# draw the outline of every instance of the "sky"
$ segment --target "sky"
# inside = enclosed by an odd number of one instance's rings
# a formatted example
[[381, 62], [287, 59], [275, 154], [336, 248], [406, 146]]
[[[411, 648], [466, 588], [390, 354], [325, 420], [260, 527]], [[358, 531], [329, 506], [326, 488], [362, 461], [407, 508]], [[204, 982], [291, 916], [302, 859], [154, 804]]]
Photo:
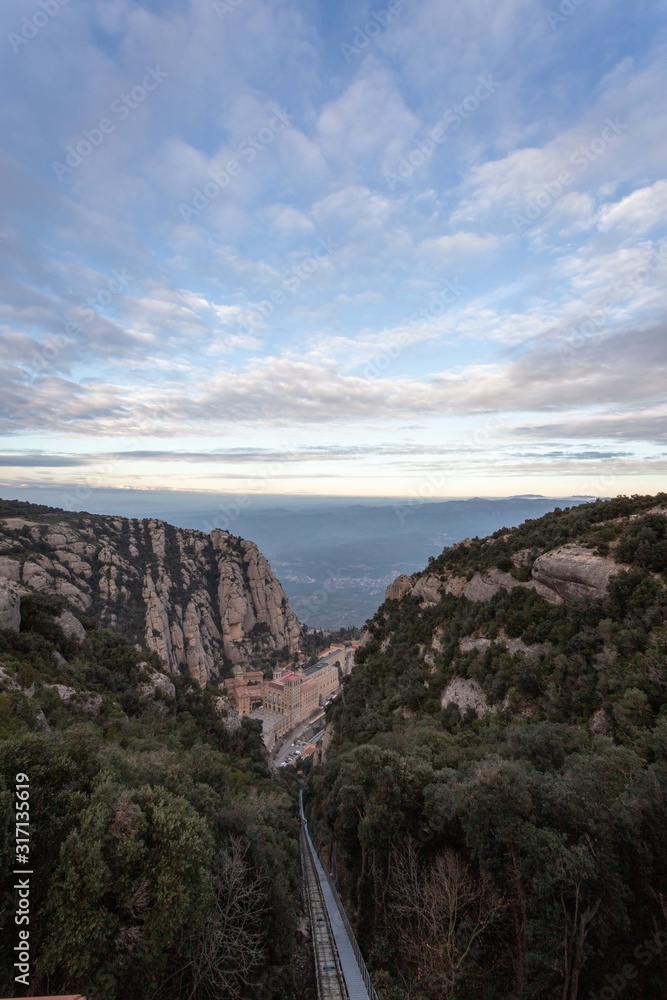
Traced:
[[664, 489], [667, 453], [667, 0], [465, 0], [376, 0], [22, 0], [0, 8], [0, 101], [0, 491], [16, 497], [26, 488], [110, 488], [338, 496], [611, 495]]

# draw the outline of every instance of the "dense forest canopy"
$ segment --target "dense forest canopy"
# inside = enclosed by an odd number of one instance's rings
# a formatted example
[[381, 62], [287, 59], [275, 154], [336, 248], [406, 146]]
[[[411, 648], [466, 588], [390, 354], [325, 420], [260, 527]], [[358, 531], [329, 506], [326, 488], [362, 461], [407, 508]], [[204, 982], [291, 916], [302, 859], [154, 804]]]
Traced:
[[[311, 826], [344, 898], [382, 1000], [588, 1000], [592, 997], [663, 998], [667, 975], [667, 496], [618, 498], [565, 510], [446, 549], [368, 621], [354, 669], [328, 710], [325, 762], [303, 764]], [[89, 1000], [234, 998], [244, 1000], [313, 1000], [313, 986], [299, 882], [295, 771], [287, 767], [271, 777], [258, 723], [243, 719], [234, 729], [222, 715], [216, 689], [202, 689], [185, 675], [164, 676], [159, 659], [85, 615], [65, 629], [62, 598], [23, 593], [20, 631], [0, 631], [0, 857], [4, 874], [16, 865], [17, 774], [30, 779], [30, 994], [84, 991]], [[596, 596], [549, 600], [533, 585], [540, 558], [560, 547], [598, 561], [610, 580]], [[6, 875], [0, 913], [0, 993], [16, 995], [14, 876]], [[499, 582], [484, 598], [470, 599], [459, 587], [482, 574]], [[305, 634], [306, 653], [313, 656], [331, 636]]]
[[290, 777], [270, 778], [259, 723], [244, 719], [234, 732], [224, 727], [212, 691], [202, 690], [189, 678], [172, 675], [173, 692], [150, 688], [158, 660], [84, 617], [87, 634], [82, 642], [66, 636], [56, 621], [63, 602], [36, 594], [21, 600], [21, 632], [0, 632], [0, 765], [1, 871], [6, 874], [14, 868], [15, 775], [29, 776], [30, 834], [30, 986], [27, 992], [15, 984], [15, 877], [4, 877], [0, 930], [0, 993], [5, 996], [41, 993], [84, 993], [89, 1000], [265, 997], [292, 1000], [308, 995], [309, 966], [303, 937], [296, 932], [300, 911], [294, 787]]
[[[312, 821], [346, 898], [383, 1000], [510, 1000], [575, 1000], [592, 997], [664, 998], [667, 981], [667, 541], [667, 494], [656, 497], [624, 497], [552, 513], [486, 539], [472, 539], [445, 551], [424, 572], [445, 580], [452, 573], [465, 578], [496, 568], [526, 582], [535, 559], [558, 546], [574, 544], [616, 564], [604, 598], [550, 603], [528, 587], [501, 588], [486, 602], [442, 592], [438, 601], [423, 601], [411, 594], [384, 603], [370, 623], [353, 672], [328, 714], [331, 742], [324, 766], [312, 770], [308, 788]], [[455, 683], [478, 694], [478, 709], [442, 697]]]

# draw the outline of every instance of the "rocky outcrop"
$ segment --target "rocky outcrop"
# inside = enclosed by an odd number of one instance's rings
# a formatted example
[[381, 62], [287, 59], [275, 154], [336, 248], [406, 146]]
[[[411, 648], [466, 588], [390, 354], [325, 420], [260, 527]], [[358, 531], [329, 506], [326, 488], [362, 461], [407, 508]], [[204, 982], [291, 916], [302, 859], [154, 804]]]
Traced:
[[441, 599], [441, 591], [442, 583], [439, 577], [429, 574], [425, 574], [419, 578], [413, 587], [411, 593], [420, 600], [420, 602], [428, 606], [437, 604]]
[[68, 610], [64, 610], [55, 620], [57, 625], [59, 625], [67, 637], [76, 639], [78, 641], [83, 641], [87, 635], [84, 627], [78, 619]]
[[290, 607], [282, 586], [273, 575], [269, 564], [259, 551], [254, 543], [232, 536], [227, 532], [215, 530], [210, 537], [216, 554], [219, 577], [218, 598], [222, 624], [223, 643], [226, 655], [235, 663], [246, 663], [250, 661], [254, 643], [270, 635], [274, 649], [293, 649], [298, 642], [301, 628]]
[[458, 597], [463, 593], [467, 584], [464, 578], [449, 576], [442, 578], [434, 574], [426, 573], [416, 579], [405, 575], [400, 575], [386, 588], [385, 600], [400, 599], [408, 594], [418, 598], [420, 603], [430, 606], [437, 604], [441, 599], [443, 594], [453, 594]]
[[19, 631], [21, 618], [20, 613], [20, 600], [18, 588], [9, 580], [0, 578], [0, 629], [17, 632]]
[[225, 661], [250, 666], [257, 657], [285, 649], [295, 651], [301, 633], [300, 625], [267, 561], [252, 543], [220, 530], [209, 535], [195, 530], [178, 529], [160, 520], [137, 520], [64, 512], [30, 505], [28, 517], [0, 517], [0, 621], [8, 623], [2, 627], [18, 628], [20, 608], [13, 588], [20, 586], [62, 598], [68, 607], [59, 621], [67, 634], [79, 639], [86, 637], [76, 611], [97, 617], [103, 625], [114, 628], [157, 653], [168, 672], [187, 670], [202, 686], [226, 674]]
[[412, 591], [415, 582], [408, 576], [404, 575], [399, 575], [387, 588], [385, 594], [385, 600], [399, 600], [404, 596]]
[[504, 645], [510, 655], [521, 653], [527, 656], [537, 656], [541, 653], [546, 651], [548, 647], [543, 644], [529, 645], [520, 638], [509, 637], [501, 630], [493, 640], [485, 637], [474, 638], [468, 637], [460, 639], [459, 648], [461, 653], [473, 651], [485, 652], [494, 643]]
[[441, 699], [441, 704], [444, 709], [451, 703], [456, 704], [462, 714], [467, 709], [473, 709], [480, 717], [492, 710], [479, 683], [474, 680], [455, 677], [447, 685]]
[[[526, 582], [517, 580], [514, 576], [497, 568], [476, 572], [468, 581], [461, 577], [445, 575], [441, 577], [426, 573], [416, 578], [400, 576], [387, 588], [386, 597], [399, 599], [408, 594], [416, 597], [426, 606], [438, 603], [443, 594], [464, 595], [469, 601], [488, 602], [502, 588], [509, 591], [521, 587], [533, 590], [550, 603], [557, 604], [589, 597], [600, 598], [605, 596], [610, 579], [624, 568], [611, 559], [596, 555], [591, 550], [575, 544], [569, 544], [543, 554], [536, 559], [532, 568], [532, 579]], [[523, 564], [526, 552], [519, 552], [516, 564]]]
[[477, 573], [466, 584], [463, 590], [463, 595], [472, 601], [488, 602], [502, 588], [510, 590], [522, 584], [509, 574], [498, 569], [492, 569], [484, 573]]
[[619, 573], [623, 567], [612, 560], [595, 554], [589, 549], [570, 543], [543, 554], [536, 559], [532, 571], [534, 580], [564, 601], [576, 601], [585, 598], [601, 598], [605, 596], [610, 579]]
[[78, 710], [95, 717], [99, 716], [103, 703], [103, 699], [101, 695], [88, 692], [78, 692], [73, 688], [60, 684], [47, 684], [45, 687], [52, 689], [67, 706]]
[[144, 670], [144, 679], [137, 687], [137, 692], [140, 697], [151, 698], [159, 691], [168, 698], [174, 698], [176, 693], [175, 685], [167, 675], [150, 667], [145, 661], [137, 665]]
[[0, 579], [2, 579], [17, 583], [20, 581], [20, 565], [14, 560], [7, 557], [0, 557]]
[[589, 730], [592, 734], [599, 735], [610, 735], [613, 729], [612, 719], [608, 711], [603, 708], [599, 708], [591, 717], [589, 721]]

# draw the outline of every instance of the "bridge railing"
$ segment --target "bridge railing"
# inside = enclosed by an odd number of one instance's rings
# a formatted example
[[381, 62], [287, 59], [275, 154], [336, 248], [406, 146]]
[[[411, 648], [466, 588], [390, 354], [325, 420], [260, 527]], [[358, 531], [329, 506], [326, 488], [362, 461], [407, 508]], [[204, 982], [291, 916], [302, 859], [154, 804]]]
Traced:
[[310, 836], [307, 820], [304, 813], [302, 790], [299, 794], [300, 804], [300, 812], [306, 840], [313, 853], [317, 856], [337, 906], [342, 923], [351, 945], [361, 974], [371, 1000], [379, 1000], [353, 930], [347, 916], [346, 911], [338, 892], [327, 870], [326, 866], [321, 864], [321, 860]]
[[343, 923], [345, 929], [351, 944], [365, 984], [369, 994], [370, 1000], [378, 1000], [377, 994], [375, 990], [363, 956], [357, 942], [356, 937], [347, 916], [344, 905], [334, 884], [325, 866], [323, 865], [324, 872], [339, 910]]

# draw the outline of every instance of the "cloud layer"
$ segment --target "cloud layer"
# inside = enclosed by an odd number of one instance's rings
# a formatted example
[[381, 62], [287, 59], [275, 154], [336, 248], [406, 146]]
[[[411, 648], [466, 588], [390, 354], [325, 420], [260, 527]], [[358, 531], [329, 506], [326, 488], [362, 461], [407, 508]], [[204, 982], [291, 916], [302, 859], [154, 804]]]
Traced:
[[[667, 260], [667, 47], [664, 4], [640, 11], [614, 0], [554, 21], [539, 0], [474, 1], [446, 12], [436, 0], [399, 4], [391, 17], [373, 18], [374, 6], [354, 0], [336, 6], [260, 0], [226, 6], [197, 0], [158, 5], [150, 0], [91, 0], [86, 5], [64, 4], [45, 20], [7, 4], [0, 13], [3, 144], [0, 160], [0, 459], [7, 482], [55, 481], [66, 467], [81, 477], [99, 456], [114, 454], [113, 481], [137, 482], [141, 454], [156, 482], [212, 485], [225, 462], [234, 470], [263, 460], [295, 463], [307, 476], [335, 477], [337, 492], [352, 492], [376, 461], [378, 491], [391, 491], [386, 483], [416, 484], [445, 463], [460, 471], [457, 489], [474, 494], [481, 469], [539, 485], [546, 474], [578, 477], [588, 461], [657, 485], [665, 439]], [[491, 416], [497, 420], [490, 440], [469, 441]], [[540, 443], [518, 457], [517, 442]]]

